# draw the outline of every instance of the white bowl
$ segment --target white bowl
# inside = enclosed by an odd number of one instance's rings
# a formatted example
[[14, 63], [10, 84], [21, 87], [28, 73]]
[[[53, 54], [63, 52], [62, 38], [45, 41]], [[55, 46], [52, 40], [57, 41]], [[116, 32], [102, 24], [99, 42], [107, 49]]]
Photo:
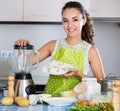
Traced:
[[70, 68], [73, 68], [73, 66], [69, 64], [62, 62], [54, 60], [50, 62], [48, 66], [43, 67], [43, 71], [50, 74], [59, 75], [64, 74], [68, 72], [69, 72]]
[[45, 98], [42, 100], [50, 105], [57, 106], [66, 106], [74, 104], [77, 100], [76, 98], [60, 97], [52, 97], [50, 98]]

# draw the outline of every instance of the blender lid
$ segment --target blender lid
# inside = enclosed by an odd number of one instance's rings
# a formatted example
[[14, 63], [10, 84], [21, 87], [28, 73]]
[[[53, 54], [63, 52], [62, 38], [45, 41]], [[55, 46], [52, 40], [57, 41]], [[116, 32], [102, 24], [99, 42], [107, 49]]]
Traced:
[[23, 49], [30, 50], [34, 48], [34, 46], [29, 44], [28, 44], [25, 46], [14, 45], [14, 49]]

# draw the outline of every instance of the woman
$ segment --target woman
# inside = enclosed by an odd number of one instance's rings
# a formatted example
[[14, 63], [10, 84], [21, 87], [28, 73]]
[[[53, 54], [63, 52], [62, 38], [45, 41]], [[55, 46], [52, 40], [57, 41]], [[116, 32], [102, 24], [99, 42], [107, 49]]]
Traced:
[[[69, 3], [68, 1], [62, 9], [62, 21], [64, 29], [67, 35], [67, 37], [63, 39], [59, 40], [53, 40], [49, 42], [39, 49], [38, 52], [40, 53], [40, 57], [39, 61], [41, 62], [42, 61], [50, 56], [51, 56], [51, 60], [55, 60], [67, 63], [67, 64], [71, 64], [74, 68], [71, 68], [69, 72], [61, 75], [56, 75], [50, 74], [49, 79], [46, 85], [44, 93], [52, 94], [52, 96], [60, 96], [60, 92], [63, 91], [71, 90], [74, 86], [80, 82], [82, 77], [88, 77], [87, 73], [88, 73], [90, 66], [93, 73], [94, 77], [96, 77], [98, 81], [104, 78], [104, 73], [101, 61], [100, 56], [98, 51], [94, 45], [94, 34], [93, 27], [90, 16], [89, 15], [84, 8], [79, 2], [71, 1]], [[21, 40], [16, 41], [16, 45], [20, 45], [22, 46], [30, 43], [29, 41], [24, 39], [19, 39]], [[36, 56], [34, 53], [34, 61], [32, 62], [36, 63]]]

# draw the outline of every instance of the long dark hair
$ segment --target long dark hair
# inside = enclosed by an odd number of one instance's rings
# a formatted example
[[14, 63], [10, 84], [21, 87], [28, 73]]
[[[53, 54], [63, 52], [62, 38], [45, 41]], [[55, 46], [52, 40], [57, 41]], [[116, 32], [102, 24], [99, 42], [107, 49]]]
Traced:
[[89, 14], [85, 9], [83, 5], [79, 2], [75, 1], [70, 1], [66, 3], [62, 9], [62, 16], [64, 11], [64, 10], [68, 8], [74, 8], [78, 10], [79, 10], [82, 15], [83, 19], [86, 18], [86, 24], [83, 26], [82, 31], [82, 40], [84, 40], [89, 43], [93, 45], [94, 45], [94, 32], [93, 27], [92, 20]]

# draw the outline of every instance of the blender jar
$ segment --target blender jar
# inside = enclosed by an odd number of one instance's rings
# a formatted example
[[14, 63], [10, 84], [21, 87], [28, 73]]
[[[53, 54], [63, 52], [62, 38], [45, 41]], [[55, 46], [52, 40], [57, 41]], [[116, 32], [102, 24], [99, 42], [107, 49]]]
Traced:
[[29, 45], [23, 46], [22, 47], [17, 45], [14, 45], [14, 59], [13, 57], [14, 61], [13, 60], [14, 64], [13, 62], [14, 66], [14, 72], [17, 73], [29, 73], [32, 69], [33, 54], [34, 50], [34, 46], [33, 45]]

